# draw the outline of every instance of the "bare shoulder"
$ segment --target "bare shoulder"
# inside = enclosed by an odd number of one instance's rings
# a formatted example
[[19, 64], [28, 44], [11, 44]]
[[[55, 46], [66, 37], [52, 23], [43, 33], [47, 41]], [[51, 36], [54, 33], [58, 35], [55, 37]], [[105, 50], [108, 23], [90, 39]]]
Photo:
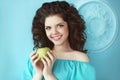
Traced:
[[74, 51], [74, 55], [75, 53], [74, 57], [76, 61], [77, 60], [85, 62], [89, 62], [89, 58], [88, 58], [87, 54], [84, 53], [79, 51]]

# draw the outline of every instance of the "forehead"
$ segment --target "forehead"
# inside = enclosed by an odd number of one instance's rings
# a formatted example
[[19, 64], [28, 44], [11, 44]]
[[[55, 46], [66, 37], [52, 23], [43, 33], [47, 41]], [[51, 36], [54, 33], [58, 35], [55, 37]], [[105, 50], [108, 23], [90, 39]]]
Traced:
[[54, 15], [46, 17], [45, 22], [45, 26], [55, 25], [60, 23], [64, 23], [65, 22], [60, 16], [56, 15]]

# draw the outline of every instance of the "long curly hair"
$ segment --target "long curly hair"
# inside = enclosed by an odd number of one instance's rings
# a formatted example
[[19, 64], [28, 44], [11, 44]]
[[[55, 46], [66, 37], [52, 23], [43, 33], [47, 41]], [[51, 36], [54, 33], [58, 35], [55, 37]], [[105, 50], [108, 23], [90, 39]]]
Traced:
[[54, 15], [59, 15], [63, 20], [67, 22], [69, 31], [68, 41], [69, 39], [70, 46], [72, 49], [84, 52], [86, 52], [86, 50], [84, 50], [84, 46], [86, 39], [86, 35], [84, 31], [85, 31], [85, 23], [81, 16], [78, 12], [76, 8], [72, 5], [71, 5], [65, 1], [54, 1], [52, 2], [47, 2], [45, 3], [37, 10], [33, 20], [32, 27], [32, 31], [34, 43], [34, 47], [33, 49], [39, 48], [42, 47], [50, 47], [48, 48], [53, 49], [54, 45], [47, 37], [45, 31], [45, 21], [46, 17]]

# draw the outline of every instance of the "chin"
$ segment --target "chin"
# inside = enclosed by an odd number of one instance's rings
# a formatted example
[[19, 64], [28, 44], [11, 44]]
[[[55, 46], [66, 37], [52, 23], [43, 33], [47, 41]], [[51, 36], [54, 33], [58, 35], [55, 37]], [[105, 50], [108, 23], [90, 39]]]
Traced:
[[61, 43], [54, 43], [55, 46], [59, 46], [63, 44]]

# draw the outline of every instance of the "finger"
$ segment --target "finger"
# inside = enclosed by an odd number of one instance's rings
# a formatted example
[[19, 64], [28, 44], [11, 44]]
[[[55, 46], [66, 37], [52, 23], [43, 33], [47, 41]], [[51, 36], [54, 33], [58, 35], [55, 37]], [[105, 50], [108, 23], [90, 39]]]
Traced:
[[38, 57], [39, 60], [38, 55], [39, 54], [35, 54], [29, 58], [32, 60], [30, 61], [34, 62], [34, 59], [35, 61]]
[[40, 59], [37, 57], [33, 62], [34, 65], [37, 64], [37, 61], [38, 63]]
[[38, 54], [34, 54], [31, 58], [31, 60], [33, 60], [38, 57]]
[[50, 63], [51, 65], [51, 61], [48, 56], [43, 56], [43, 58], [49, 66]]
[[56, 59], [56, 56], [52, 50], [50, 52]]
[[54, 61], [55, 60], [55, 56], [50, 52], [47, 52], [50, 59], [50, 60]]
[[46, 61], [42, 58], [41, 60], [44, 66], [48, 66], [47, 65]]
[[30, 55], [30, 57], [34, 56], [36, 52], [37, 51], [33, 51]]

